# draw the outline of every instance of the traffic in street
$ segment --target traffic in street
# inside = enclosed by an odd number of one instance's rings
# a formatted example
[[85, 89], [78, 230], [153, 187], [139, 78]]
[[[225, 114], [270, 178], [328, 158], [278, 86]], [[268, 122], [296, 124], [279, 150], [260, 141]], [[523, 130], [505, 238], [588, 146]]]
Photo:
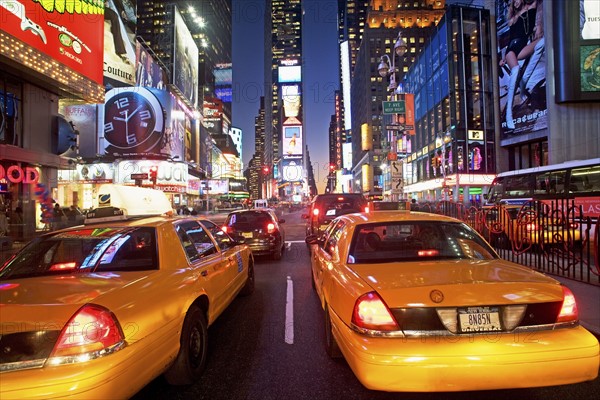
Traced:
[[[357, 379], [344, 359], [332, 359], [326, 354], [324, 312], [311, 285], [309, 250], [305, 243], [305, 222], [301, 217], [302, 212], [283, 213], [286, 241], [285, 251], [280, 261], [274, 261], [270, 256], [257, 257], [255, 268], [255, 292], [250, 296], [237, 298], [209, 329], [208, 357], [204, 373], [198, 382], [188, 387], [170, 387], [162, 377], [157, 378], [138, 393], [133, 399], [163, 398], [194, 399], [293, 399], [305, 398], [326, 399], [342, 398], [355, 399], [464, 399], [466, 392], [428, 393], [391, 393], [367, 390]], [[591, 382], [569, 385], [538, 388], [469, 392], [469, 398], [492, 399], [520, 398], [535, 399], [575, 399], [596, 398], [600, 392], [600, 378]], [[223, 219], [218, 214], [214, 219]]]

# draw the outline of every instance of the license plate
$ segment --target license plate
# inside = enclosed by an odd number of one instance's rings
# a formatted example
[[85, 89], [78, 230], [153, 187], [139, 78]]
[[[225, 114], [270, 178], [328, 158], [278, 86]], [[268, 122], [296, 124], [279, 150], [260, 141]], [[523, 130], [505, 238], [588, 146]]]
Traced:
[[251, 232], [242, 232], [242, 237], [247, 238], [251, 238], [253, 237], [253, 233]]
[[477, 332], [496, 331], [500, 331], [501, 329], [499, 318], [498, 307], [467, 307], [469, 308], [459, 309], [459, 320], [462, 333], [463, 332]]

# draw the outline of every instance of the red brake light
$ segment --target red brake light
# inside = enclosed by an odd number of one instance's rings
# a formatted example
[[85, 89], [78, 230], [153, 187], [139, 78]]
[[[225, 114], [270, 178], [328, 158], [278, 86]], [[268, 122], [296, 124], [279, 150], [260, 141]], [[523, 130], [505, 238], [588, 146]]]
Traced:
[[387, 306], [376, 292], [369, 292], [359, 297], [355, 304], [352, 317], [352, 323], [356, 326], [360, 328], [372, 330], [390, 331], [399, 330], [399, 327]]
[[529, 233], [530, 232], [538, 230], [538, 225], [535, 223], [530, 223], [526, 224], [526, 229]]
[[369, 213], [370, 211], [370, 207], [368, 206], [366, 206], [364, 210], [365, 213]]
[[433, 256], [437, 256], [439, 255], [439, 251], [437, 250], [422, 250], [418, 251], [418, 256], [421, 257], [425, 257], [429, 256], [429, 257]]
[[267, 226], [267, 232], [269, 233], [273, 233], [275, 230], [275, 225], [273, 223], [269, 223]]
[[313, 216], [317, 217], [319, 214], [319, 210], [318, 208], [314, 208], [313, 211]]
[[557, 322], [561, 322], [578, 321], [578, 311], [576, 303], [576, 299], [571, 290], [564, 286], [563, 287], [563, 303], [559, 314], [557, 318]]
[[76, 269], [78, 263], [74, 262], [66, 262], [64, 263], [57, 263], [50, 266], [49, 271], [65, 271], [72, 270]]
[[221, 227], [221, 230], [226, 233], [228, 232], [228, 227], [225, 225]]
[[107, 349], [124, 341], [124, 335], [120, 325], [112, 312], [101, 306], [88, 304], [79, 309], [64, 327], [54, 348], [51, 357], [70, 357], [77, 356], [81, 362], [88, 360], [91, 354]]

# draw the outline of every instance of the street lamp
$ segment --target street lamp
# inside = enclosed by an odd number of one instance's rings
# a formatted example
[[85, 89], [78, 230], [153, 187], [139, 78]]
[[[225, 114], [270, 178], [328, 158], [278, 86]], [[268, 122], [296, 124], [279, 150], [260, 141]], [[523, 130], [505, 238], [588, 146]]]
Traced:
[[[388, 89], [391, 93], [391, 100], [398, 100], [398, 95], [403, 92], [402, 87], [398, 87], [398, 84], [396, 80], [396, 72], [398, 72], [395, 62], [396, 55], [400, 57], [404, 56], [407, 50], [407, 44], [400, 31], [394, 44], [394, 52], [390, 56], [385, 54], [380, 57], [380, 62], [378, 66], [378, 71], [381, 77], [386, 78], [384, 77], [390, 76]], [[399, 126], [398, 115], [394, 115], [392, 118], [394, 129], [390, 134], [388, 131], [388, 140], [391, 144], [390, 153], [388, 156], [388, 160], [396, 159], [397, 155], [397, 133], [398, 133], [405, 128]], [[386, 172], [386, 169], [382, 164], [382, 172]], [[392, 199], [395, 200], [395, 194], [392, 192]], [[403, 190], [400, 187], [401, 195]], [[389, 157], [393, 155], [393, 159]]]
[[396, 41], [394, 45], [394, 50], [395, 54], [391, 58], [386, 54], [382, 55], [378, 66], [378, 70], [381, 77], [386, 77], [390, 74], [390, 82], [388, 88], [391, 91], [397, 89], [397, 84], [395, 74], [397, 71], [395, 64], [395, 55], [402, 57], [406, 53], [407, 47], [407, 43], [401, 35], [401, 32], [398, 32], [398, 36]]

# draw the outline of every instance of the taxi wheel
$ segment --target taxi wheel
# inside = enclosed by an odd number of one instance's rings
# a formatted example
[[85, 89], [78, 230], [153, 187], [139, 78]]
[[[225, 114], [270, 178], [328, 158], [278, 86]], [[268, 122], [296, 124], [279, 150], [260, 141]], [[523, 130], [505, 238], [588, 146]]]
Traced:
[[168, 383], [172, 385], [188, 385], [194, 383], [201, 375], [206, 362], [207, 352], [207, 337], [208, 335], [206, 319], [201, 309], [196, 306], [192, 306], [189, 310], [184, 321], [181, 336], [179, 353], [172, 366], [164, 374]]
[[246, 282], [240, 293], [241, 296], [247, 296], [253, 293], [255, 288], [255, 279], [253, 263], [254, 262], [250, 261], [248, 267], [248, 277]]
[[341, 358], [342, 354], [340, 349], [333, 335], [332, 328], [331, 319], [329, 313], [329, 309], [328, 304], [325, 304], [325, 337], [326, 351], [328, 355], [332, 358]]

